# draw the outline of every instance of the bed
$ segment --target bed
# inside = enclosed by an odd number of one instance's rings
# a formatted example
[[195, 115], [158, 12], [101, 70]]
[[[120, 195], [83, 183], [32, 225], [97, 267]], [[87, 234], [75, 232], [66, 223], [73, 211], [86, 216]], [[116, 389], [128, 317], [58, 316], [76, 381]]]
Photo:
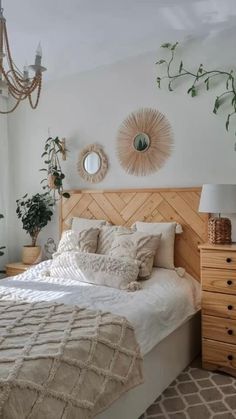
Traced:
[[200, 297], [200, 285], [194, 278], [199, 279], [199, 254], [196, 246], [204, 241], [206, 230], [206, 217], [198, 214], [197, 210], [200, 190], [196, 188], [181, 189], [100, 191], [70, 191], [70, 199], [61, 201], [60, 227], [62, 231], [68, 228], [68, 218], [73, 217], [104, 219], [114, 224], [129, 226], [136, 221], [177, 221], [183, 226], [183, 233], [177, 236], [175, 254], [175, 265], [185, 268], [187, 273], [180, 277], [175, 270], [161, 269], [154, 269], [151, 278], [144, 282], [141, 290], [133, 293], [106, 287], [79, 283], [71, 279], [54, 279], [44, 275], [50, 265], [50, 261], [44, 262], [20, 276], [1, 281], [0, 296], [2, 301], [7, 300], [27, 301], [30, 303], [40, 301], [62, 303], [70, 306], [75, 304], [89, 309], [106, 311], [126, 318], [134, 328], [137, 340], [144, 360], [143, 365], [144, 383], [128, 391], [117, 400], [110, 400], [111, 406], [96, 416], [99, 419], [137, 419], [158, 396], [191, 361], [200, 349], [199, 319]]

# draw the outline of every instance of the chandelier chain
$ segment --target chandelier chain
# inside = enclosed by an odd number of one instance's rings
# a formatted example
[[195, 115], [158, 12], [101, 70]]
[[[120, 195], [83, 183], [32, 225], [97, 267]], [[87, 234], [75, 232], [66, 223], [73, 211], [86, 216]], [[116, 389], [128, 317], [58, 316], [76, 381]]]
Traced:
[[[41, 66], [41, 57], [42, 59], [41, 45], [37, 50], [34, 65], [30, 66], [35, 73], [34, 77], [29, 77], [29, 72], [28, 67], [25, 67], [23, 72], [17, 67], [12, 58], [6, 26], [6, 21], [3, 15], [2, 0], [0, 0], [0, 94], [3, 93], [4, 89], [8, 90], [9, 95], [16, 101], [10, 110], [4, 111], [0, 110], [0, 114], [5, 114], [13, 112], [18, 106], [20, 102], [28, 98], [31, 108], [36, 109], [38, 105], [42, 87], [42, 72], [47, 69]], [[32, 94], [36, 92], [35, 102], [32, 98]], [[4, 65], [4, 60], [6, 61], [8, 68], [6, 69]]]

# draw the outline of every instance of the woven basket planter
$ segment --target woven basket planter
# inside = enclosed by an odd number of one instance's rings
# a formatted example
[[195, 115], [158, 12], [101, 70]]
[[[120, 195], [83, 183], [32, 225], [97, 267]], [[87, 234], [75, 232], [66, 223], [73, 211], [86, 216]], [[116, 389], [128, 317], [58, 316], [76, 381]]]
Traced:
[[232, 242], [231, 235], [231, 221], [227, 218], [210, 218], [208, 224], [208, 237], [209, 243], [214, 244], [229, 244]]
[[42, 258], [42, 250], [40, 246], [24, 246], [22, 249], [22, 261], [24, 264], [31, 265], [41, 262]]
[[55, 182], [56, 177], [54, 175], [50, 174], [48, 176], [48, 185], [51, 190], [55, 189], [57, 188], [54, 182]]

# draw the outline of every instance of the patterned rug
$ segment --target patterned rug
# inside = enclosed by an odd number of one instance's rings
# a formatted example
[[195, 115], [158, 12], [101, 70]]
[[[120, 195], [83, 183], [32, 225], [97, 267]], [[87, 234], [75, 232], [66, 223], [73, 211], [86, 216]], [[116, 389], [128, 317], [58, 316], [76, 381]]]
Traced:
[[178, 377], [148, 409], [139, 419], [164, 419], [168, 418], [177, 419], [231, 419], [236, 418], [236, 379], [227, 375], [210, 372], [201, 369], [201, 362], [199, 358], [183, 371]]

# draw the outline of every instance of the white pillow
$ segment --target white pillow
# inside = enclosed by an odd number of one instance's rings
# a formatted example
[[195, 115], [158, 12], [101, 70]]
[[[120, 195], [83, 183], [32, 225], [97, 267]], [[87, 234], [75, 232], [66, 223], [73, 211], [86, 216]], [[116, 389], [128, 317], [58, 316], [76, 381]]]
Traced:
[[98, 228], [104, 225], [108, 224], [109, 223], [105, 220], [88, 219], [77, 217], [73, 217], [71, 220], [71, 229], [74, 231], [80, 231], [91, 228]]
[[51, 265], [47, 274], [53, 277], [60, 277], [62, 278], [76, 280], [97, 285], [102, 285], [120, 289], [126, 289], [128, 285], [136, 281], [139, 272], [139, 268], [136, 262], [131, 259], [120, 259], [105, 255], [101, 255], [89, 253], [73, 252], [64, 252], [54, 259], [53, 260]]
[[141, 222], [137, 221], [133, 226], [138, 230], [136, 231], [144, 232], [155, 235], [161, 234], [161, 238], [160, 245], [154, 259], [154, 266], [164, 268], [171, 269], [175, 269], [174, 262], [174, 245], [175, 239], [176, 229], [178, 225], [176, 222], [164, 223], [155, 223]]

